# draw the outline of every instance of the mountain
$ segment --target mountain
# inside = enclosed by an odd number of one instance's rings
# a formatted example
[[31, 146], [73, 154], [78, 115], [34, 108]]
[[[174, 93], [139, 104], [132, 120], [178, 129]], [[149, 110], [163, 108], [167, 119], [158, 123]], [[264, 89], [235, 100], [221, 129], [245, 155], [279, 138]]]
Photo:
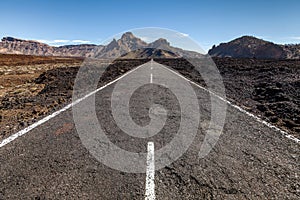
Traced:
[[181, 56], [177, 54], [166, 50], [153, 48], [146, 48], [144, 49], [140, 49], [133, 51], [130, 52], [125, 54], [120, 57], [122, 59], [131, 59], [135, 58], [137, 59], [154, 58], [178, 58]]
[[[4, 37], [0, 43], [0, 53], [7, 54], [23, 54], [28, 55], [51, 56], [85, 57], [110, 58], [135, 58], [156, 57], [167, 58], [171, 57], [175, 58], [179, 57], [198, 58], [204, 56], [197, 52], [185, 50], [171, 46], [167, 39], [161, 38], [151, 43], [147, 43], [135, 36], [130, 32], [125, 32], [118, 40], [114, 39], [107, 45], [84, 44], [78, 45], [68, 45], [57, 47], [48, 45], [37, 41], [29, 40], [24, 40], [11, 37]], [[246, 58], [275, 59], [300, 59], [300, 44], [291, 45], [283, 45], [277, 44], [250, 36], [244, 36], [226, 43], [222, 43], [218, 46], [214, 46], [209, 50], [208, 54], [212, 56], [221, 57]]]
[[161, 38], [153, 42], [148, 45], [148, 48], [159, 49], [165, 50], [165, 51], [174, 53], [176, 56], [177, 57], [194, 58], [204, 57], [203, 56], [203, 55], [199, 53], [193, 51], [183, 50], [183, 49], [171, 46], [169, 42], [165, 39]]
[[218, 46], [214, 46], [209, 50], [208, 54], [212, 56], [221, 57], [246, 58], [272, 59], [300, 59], [300, 45], [285, 45], [275, 44], [271, 42], [256, 38], [252, 36], [244, 36], [233, 40], [227, 43], [222, 43]]
[[60, 56], [77, 57], [90, 57], [94, 56], [94, 52], [95, 48], [100, 49], [104, 48], [102, 47], [104, 46], [98, 45], [99, 46], [92, 44], [82, 44], [78, 45], [67, 45], [58, 47], [54, 47], [54, 56]]
[[[161, 38], [149, 44], [145, 42], [139, 38], [135, 36], [130, 32], [125, 32], [119, 40], [113, 39], [109, 44], [105, 45], [84, 44], [80, 45], [69, 45], [57, 47], [52, 46], [39, 42], [31, 40], [24, 40], [18, 39], [11, 37], [4, 37], [0, 43], [0, 53], [11, 54], [24, 54], [29, 55], [52, 56], [59, 56], [82, 57], [112, 58], [117, 58], [127, 54], [133, 51], [141, 50], [138, 52], [133, 53], [128, 56], [133, 58], [133, 55], [144, 58], [147, 54], [150, 57], [155, 55], [156, 56], [160, 55], [160, 57], [179, 57], [177, 56], [186, 57], [199, 57], [204, 56], [197, 52], [189, 51], [185, 50], [175, 47], [171, 46], [169, 42], [165, 39]], [[148, 49], [160, 49], [165, 51], [152, 51]], [[151, 51], [154, 55], [150, 55]]]
[[[102, 58], [122, 57], [123, 58], [133, 58], [136, 56], [135, 58], [147, 58], [144, 56], [153, 57], [167, 58], [187, 57], [196, 58], [204, 56], [197, 52], [185, 50], [175, 47], [171, 46], [169, 42], [165, 39], [161, 38], [149, 44], [145, 42], [139, 38], [135, 37], [131, 32], [127, 32], [122, 35], [122, 37], [118, 40], [113, 39], [107, 46], [105, 46], [102, 50], [97, 53], [95, 57]], [[157, 51], [161, 49], [163, 51]], [[148, 54], [152, 52], [154, 54]]]
[[278, 59], [282, 59], [286, 58], [286, 53], [283, 48], [282, 46], [266, 41], [250, 36], [244, 36], [239, 38], [238, 38], [227, 43], [221, 43], [220, 45], [209, 50], [208, 54], [212, 56], [223, 57], [246, 58], [255, 58]]
[[100, 51], [98, 53], [96, 56], [96, 57], [101, 58], [110, 58], [119, 57], [128, 52], [133, 51], [139, 49], [146, 48], [148, 44], [140, 39], [140, 38], [135, 37], [131, 32], [127, 32], [123, 34], [119, 40], [116, 40], [114, 39], [106, 46]]
[[5, 37], [1, 40], [0, 45], [0, 53], [11, 54], [21, 54], [30, 55], [51, 56], [67, 56], [84, 57], [88, 57], [96, 46], [96, 45], [89, 44], [75, 45], [69, 45], [58, 47], [50, 46], [46, 44], [39, 42], [31, 40], [24, 40], [18, 39], [11, 37]]

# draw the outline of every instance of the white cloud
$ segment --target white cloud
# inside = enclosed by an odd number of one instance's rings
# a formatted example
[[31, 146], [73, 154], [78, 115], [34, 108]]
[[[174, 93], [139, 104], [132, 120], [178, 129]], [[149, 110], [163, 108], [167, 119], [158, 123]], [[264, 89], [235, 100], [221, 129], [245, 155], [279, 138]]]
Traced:
[[180, 33], [178, 34], [182, 37], [188, 37], [190, 35], [185, 33], [184, 33]]
[[42, 43], [49, 43], [49, 40], [39, 39], [35, 40], [36, 41]]
[[140, 37], [140, 39], [148, 43], [153, 41], [152, 40], [152, 39], [148, 37]]
[[290, 39], [296, 40], [300, 40], [300, 37], [290, 37]]
[[91, 43], [91, 41], [86, 40], [82, 40], [78, 39], [74, 40], [58, 39], [51, 40], [41, 39], [37, 39], [34, 41], [37, 41], [43, 43], [47, 43], [45, 44], [56, 46], [63, 45], [76, 44]]
[[92, 41], [84, 40], [72, 40], [72, 42], [77, 43], [90, 43]]
[[59, 39], [57, 40], [53, 40], [53, 43], [67, 43], [71, 41], [69, 40], [65, 40]]
[[60, 39], [50, 40], [40, 39], [35, 40], [42, 43], [52, 44], [67, 43], [71, 41], [69, 40], [64, 40]]

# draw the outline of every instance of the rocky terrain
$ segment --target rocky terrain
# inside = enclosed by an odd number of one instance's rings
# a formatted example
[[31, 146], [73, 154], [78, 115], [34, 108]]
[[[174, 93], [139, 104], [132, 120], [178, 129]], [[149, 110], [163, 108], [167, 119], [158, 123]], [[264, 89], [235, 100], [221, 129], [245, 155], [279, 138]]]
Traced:
[[[0, 88], [0, 111], [1, 115], [0, 120], [1, 128], [0, 137], [4, 137], [22, 128], [57, 109], [71, 100], [74, 79], [81, 63], [83, 59], [41, 57], [29, 56], [25, 59], [26, 56], [8, 55], [2, 55], [0, 61], [1, 65], [0, 70], [1, 77]], [[300, 89], [300, 60], [283, 60], [279, 61], [271, 60], [245, 59], [221, 58], [214, 59], [223, 78], [226, 89], [226, 94], [229, 99], [240, 106], [291, 133], [299, 138], [300, 128]], [[122, 74], [136, 66], [148, 61], [150, 59], [131, 59], [127, 60], [123, 58], [119, 61], [115, 61], [101, 79], [100, 84], [107, 82]], [[198, 73], [194, 71], [192, 66], [183, 59], [154, 59], [158, 62], [172, 67], [193, 80], [205, 86], [205, 84]]]
[[70, 45], [62, 46], [58, 47], [50, 46], [46, 44], [35, 41], [29, 40], [24, 40], [18, 39], [11, 37], [4, 37], [0, 43], [0, 53], [11, 54], [21, 54], [28, 55], [47, 56], [80, 57], [107, 58], [118, 58], [123, 55], [128, 53], [134, 51], [147, 48], [160, 49], [172, 52], [183, 57], [201, 57], [202, 55], [196, 52], [184, 50], [176, 47], [171, 46], [169, 42], [165, 39], [161, 38], [151, 43], [147, 43], [135, 36], [131, 32], [127, 32], [122, 35], [119, 40], [113, 39], [109, 44], [105, 45], [84, 44], [80, 45]]
[[47, 106], [44, 105], [48, 102], [50, 107], [58, 103], [46, 101], [43, 106], [35, 102], [42, 101], [37, 96], [44, 88], [46, 84], [40, 83], [40, 84], [35, 81], [40, 75], [49, 70], [74, 66], [81, 65], [82, 59], [78, 58], [47, 57], [42, 57], [22, 55], [8, 55], [0, 54], [0, 117], [1, 131], [0, 138], [8, 132], [15, 132], [19, 126], [24, 127], [36, 120], [37, 116], [42, 116], [48, 113]]
[[[299, 176], [294, 172], [299, 172], [299, 148], [298, 144], [234, 108], [229, 105], [223, 133], [209, 155], [199, 159], [199, 151], [210, 121], [210, 99], [208, 93], [201, 89], [193, 87], [200, 102], [200, 111], [202, 120], [193, 143], [188, 150], [175, 162], [155, 172], [155, 191], [157, 199], [295, 199], [300, 195]], [[145, 173], [128, 173], [113, 169], [96, 160], [82, 143], [76, 130], [72, 110], [69, 109], [41, 125], [22, 137], [2, 147], [0, 157], [1, 162], [0, 199], [134, 199], [145, 199]], [[237, 104], [258, 115], [263, 115], [267, 120], [276, 119], [275, 124], [299, 137], [299, 119], [299, 95], [299, 61], [286, 60], [282, 61], [247, 59], [216, 58], [215, 61], [224, 79], [228, 97]], [[17, 96], [11, 93], [0, 99], [1, 125], [1, 136], [5, 137], [23, 128], [58, 109], [71, 101], [73, 82], [80, 64], [75, 62], [73, 66], [50, 69], [42, 73], [30, 83], [42, 86], [38, 92], [31, 96], [24, 94]], [[138, 124], [147, 124], [151, 102], [156, 102], [168, 109], [168, 118], [162, 131], [151, 138], [157, 150], [171, 142], [178, 133], [179, 123], [182, 119], [177, 98], [166, 88], [146, 85], [133, 94], [130, 103], [133, 119]], [[111, 111], [111, 96], [115, 85], [113, 84], [95, 94], [95, 107], [98, 119], [113, 144], [130, 152], [145, 152], [149, 139], [132, 137], [122, 131], [115, 122]], [[112, 63], [100, 81], [99, 86], [131, 69], [150, 60], [148, 59], [121, 59]], [[204, 85], [198, 73], [183, 59], [155, 59], [155, 61], [168, 65], [197, 82]], [[165, 79], [172, 79], [171, 74], [163, 75], [167, 70], [157, 64], [146, 65], [140, 76], [149, 78], [150, 65], [155, 78], [161, 75]], [[92, 124], [94, 117], [83, 113], [84, 124]], [[287, 119], [294, 120], [294, 127], [286, 124]], [[128, 93], [126, 86], [121, 94]], [[149, 94], [154, 94], [150, 102]], [[133, 83], [141, 80], [131, 79]], [[82, 106], [88, 105], [82, 101]], [[133, 161], [133, 167], [138, 162]], [[259, 106], [266, 106], [262, 110]]]
[[[300, 60], [271, 60], [249, 59], [219, 58], [213, 58], [221, 74], [226, 90], [226, 95], [229, 100], [242, 107], [248, 111], [256, 115], [260, 116], [267, 121], [293, 134], [298, 138], [300, 137]], [[155, 59], [159, 63], [173, 67], [184, 75], [204, 86], [206, 85], [199, 73], [194, 71], [194, 67], [183, 59]]]
[[300, 59], [300, 45], [281, 45], [270, 42], [250, 36], [244, 36], [233, 40], [227, 43], [222, 43], [216, 47], [215, 45], [209, 50], [208, 54], [212, 56], [221, 57], [244, 58], [272, 59]]
[[[83, 61], [81, 58], [43, 57], [18, 55], [0, 55], [0, 124], [1, 128], [0, 133], [0, 139], [9, 135], [29, 125], [60, 108], [64, 105], [71, 102], [73, 85], [77, 72]], [[149, 59], [130, 60], [122, 59], [122, 61], [116, 61], [107, 69], [99, 83], [101, 85], [112, 80], [118, 76], [135, 67], [149, 60]], [[106, 59], [98, 62], [108, 62]], [[93, 74], [93, 71], [88, 72]]]

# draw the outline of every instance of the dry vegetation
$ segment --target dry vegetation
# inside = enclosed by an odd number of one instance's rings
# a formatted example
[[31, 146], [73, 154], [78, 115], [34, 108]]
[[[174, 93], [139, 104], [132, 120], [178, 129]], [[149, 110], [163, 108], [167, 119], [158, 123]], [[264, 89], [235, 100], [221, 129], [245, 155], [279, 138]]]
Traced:
[[[38, 84], [34, 82], [41, 74], [49, 70], [77, 65], [79, 65], [84, 60], [80, 58], [48, 57], [44, 56], [12, 55], [0, 54], [0, 117], [1, 131], [0, 138], [5, 135], [6, 132], [12, 132], [18, 130], [18, 124], [25, 126], [39, 116], [45, 114], [47, 109], [33, 103], [25, 103], [22, 105], [21, 99], [28, 99], [37, 95], [44, 89], [45, 84]], [[17, 103], [20, 103], [19, 107], [12, 107], [8, 105], [11, 103]]]
[[[46, 57], [15, 55], [1, 55], [0, 58], [0, 85], [0, 123], [1, 127], [0, 134], [0, 139], [9, 135], [31, 124], [45, 116], [57, 110], [71, 101], [74, 81], [77, 73], [84, 59], [76, 58]], [[129, 60], [124, 59], [121, 61], [116, 61], [108, 67], [99, 82], [100, 85], [110, 81], [129, 70], [150, 60], [149, 59]], [[100, 65], [110, 63], [110, 60], [98, 60]], [[89, 75], [95, 73], [91, 69], [84, 79], [89, 81]]]

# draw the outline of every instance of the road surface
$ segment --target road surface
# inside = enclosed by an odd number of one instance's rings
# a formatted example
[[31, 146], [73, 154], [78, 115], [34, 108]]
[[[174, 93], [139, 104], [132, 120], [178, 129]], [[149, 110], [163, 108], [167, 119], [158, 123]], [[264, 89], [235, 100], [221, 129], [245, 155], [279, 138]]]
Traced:
[[[150, 178], [144, 173], [129, 173], [110, 168], [97, 160], [82, 143], [75, 127], [71, 108], [50, 119], [0, 148], [0, 199], [145, 199], [149, 193], [149, 189], [154, 188], [154, 194], [147, 199], [167, 199], [300, 199], [300, 158], [299, 143], [286, 137], [276, 130], [267, 126], [232, 106], [228, 105], [224, 128], [222, 134], [210, 153], [205, 158], [199, 158], [198, 154], [210, 120], [210, 96], [208, 92], [192, 84], [192, 86], [198, 99], [199, 111], [201, 116], [197, 134], [189, 148], [181, 157], [166, 167], [150, 172], [146, 168], [142, 170], [150, 174]], [[134, 137], [124, 133], [117, 125], [112, 115], [111, 106], [111, 95], [117, 83], [127, 76], [125, 76], [94, 94], [96, 115], [103, 129], [107, 131], [107, 136], [114, 145], [130, 152], [145, 153], [144, 161], [149, 168], [153, 159], [149, 153], [149, 144], [153, 143], [155, 151], [160, 149], [172, 141], [179, 129], [180, 113], [180, 105], [177, 98], [165, 87], [152, 84], [157, 79], [171, 79], [178, 75], [170, 72], [163, 66], [155, 62], [149, 62], [134, 70], [131, 75], [137, 74], [140, 78], [131, 79], [132, 83], [143, 79], [150, 82], [134, 92], [130, 100], [130, 115], [135, 123], [141, 126], [146, 126], [150, 121], [150, 115], [156, 115], [160, 117], [168, 116], [165, 126], [159, 133], [148, 138], [142, 138]], [[163, 105], [167, 112], [160, 108], [150, 110], [153, 103]], [[85, 106], [92, 96], [90, 96], [74, 106]], [[83, 115], [87, 125], [94, 116]], [[129, 91], [123, 90], [124, 95]]]

